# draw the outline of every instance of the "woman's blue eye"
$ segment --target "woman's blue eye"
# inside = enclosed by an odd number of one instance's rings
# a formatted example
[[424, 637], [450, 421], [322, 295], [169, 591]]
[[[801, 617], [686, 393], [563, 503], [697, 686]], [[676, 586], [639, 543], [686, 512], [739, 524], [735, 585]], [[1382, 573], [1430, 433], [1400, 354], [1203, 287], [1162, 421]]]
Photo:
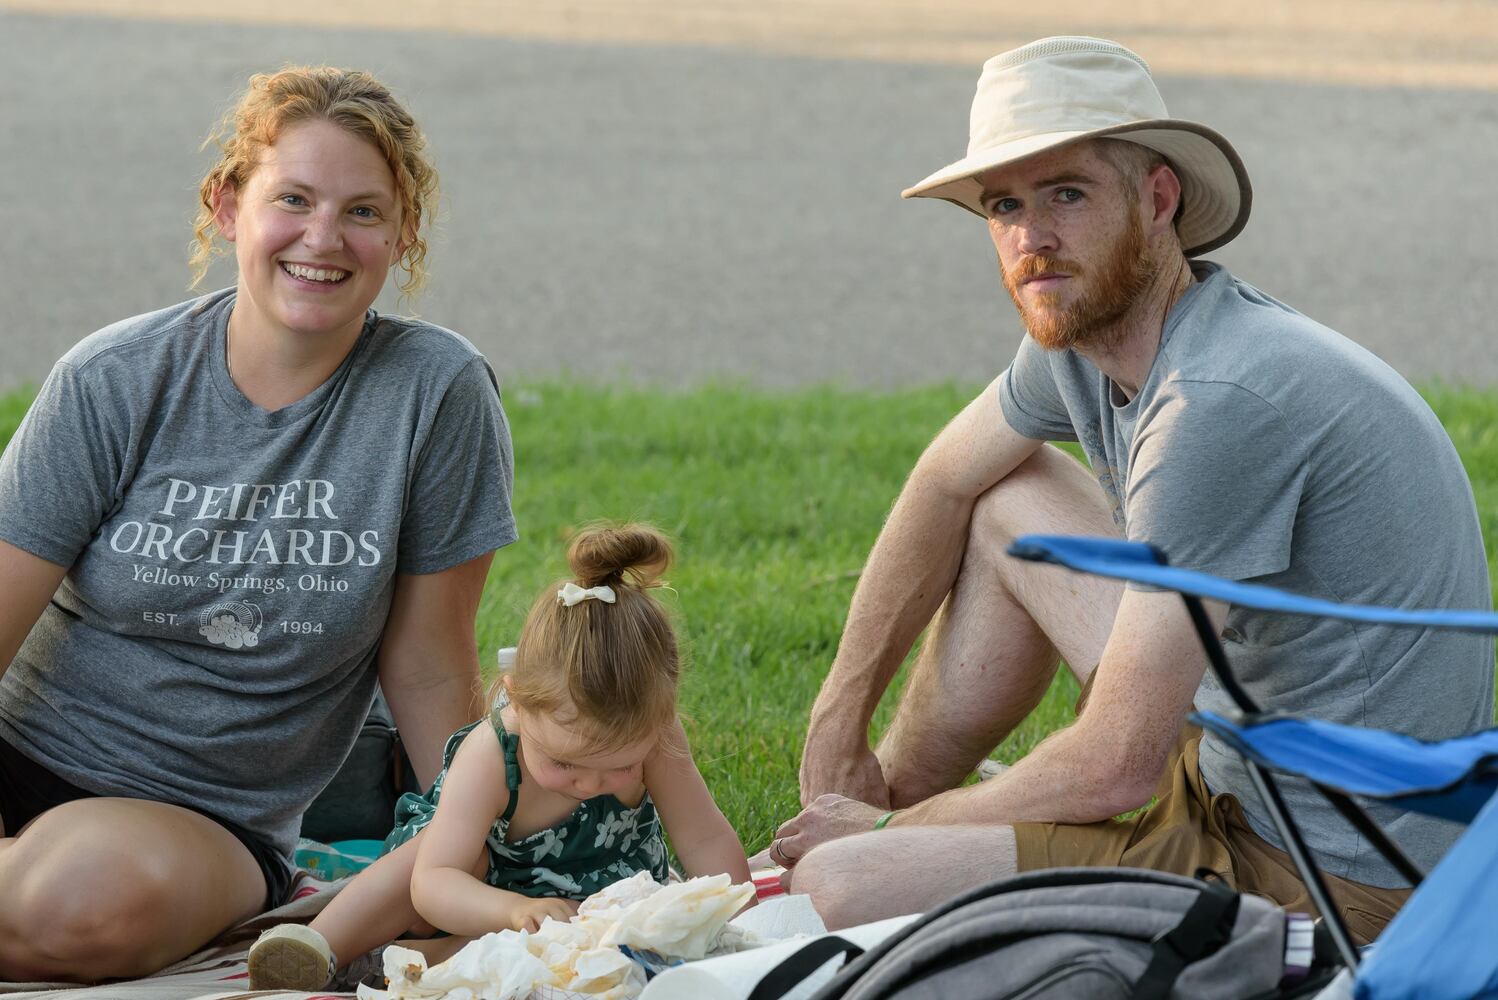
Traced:
[[377, 213], [373, 208], [366, 206], [361, 206], [353, 210], [355, 214], [364, 219], [373, 219], [377, 217]]
[[293, 194], [282, 195], [280, 200], [285, 203], [299, 207], [306, 204], [305, 200], [301, 195]]
[[1058, 191], [1058, 196], [1063, 202], [1072, 203], [1082, 199], [1084, 196], [1080, 190], [1073, 188], [1065, 188]]

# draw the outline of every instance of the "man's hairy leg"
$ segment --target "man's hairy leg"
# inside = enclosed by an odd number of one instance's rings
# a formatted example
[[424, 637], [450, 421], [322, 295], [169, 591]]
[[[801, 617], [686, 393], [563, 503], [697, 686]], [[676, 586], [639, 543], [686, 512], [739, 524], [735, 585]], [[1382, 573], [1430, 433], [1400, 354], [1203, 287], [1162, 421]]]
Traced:
[[808, 894], [829, 931], [925, 910], [968, 889], [1017, 872], [1015, 836], [1011, 826], [899, 827], [837, 839], [815, 848], [791, 871], [789, 891]]
[[1108, 504], [1090, 472], [1063, 452], [1045, 446], [980, 498], [974, 508], [962, 565], [953, 589], [926, 635], [895, 718], [877, 750], [894, 807], [903, 807], [955, 786], [1040, 702], [1062, 658], [1082, 683], [1098, 663], [1115, 617], [1123, 586], [1115, 582], [1009, 558], [1004, 552], [1012, 538], [1029, 533], [1117, 536]]

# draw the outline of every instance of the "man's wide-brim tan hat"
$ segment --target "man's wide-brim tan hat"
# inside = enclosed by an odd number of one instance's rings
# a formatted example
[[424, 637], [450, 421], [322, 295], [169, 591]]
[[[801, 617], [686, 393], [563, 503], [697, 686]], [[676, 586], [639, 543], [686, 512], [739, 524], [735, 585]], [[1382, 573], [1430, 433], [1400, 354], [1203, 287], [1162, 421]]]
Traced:
[[981, 174], [1064, 144], [1101, 137], [1131, 141], [1158, 151], [1169, 160], [1182, 184], [1182, 209], [1177, 228], [1185, 255], [1195, 256], [1225, 245], [1245, 227], [1251, 204], [1251, 187], [1241, 159], [1224, 137], [1202, 124], [1170, 118], [1144, 60], [1118, 43], [1087, 37], [1051, 37], [995, 56], [983, 66], [971, 112], [970, 140], [966, 156], [901, 193], [905, 197], [944, 198], [983, 217]]

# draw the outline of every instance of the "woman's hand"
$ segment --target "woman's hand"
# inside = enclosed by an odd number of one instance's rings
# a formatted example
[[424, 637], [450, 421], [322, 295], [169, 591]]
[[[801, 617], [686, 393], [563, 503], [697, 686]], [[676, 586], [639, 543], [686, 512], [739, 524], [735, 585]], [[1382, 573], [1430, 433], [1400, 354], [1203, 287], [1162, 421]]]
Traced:
[[531, 899], [509, 906], [509, 928], [518, 931], [528, 931], [533, 933], [539, 930], [541, 923], [548, 917], [561, 922], [568, 922], [578, 911], [579, 903], [570, 899], [555, 897], [529, 898]]

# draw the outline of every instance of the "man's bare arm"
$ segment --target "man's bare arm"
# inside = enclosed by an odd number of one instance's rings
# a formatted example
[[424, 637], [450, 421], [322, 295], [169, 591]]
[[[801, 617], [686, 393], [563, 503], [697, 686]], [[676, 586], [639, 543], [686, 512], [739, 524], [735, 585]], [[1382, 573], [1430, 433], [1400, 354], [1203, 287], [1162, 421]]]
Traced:
[[0, 677], [5, 673], [16, 653], [61, 583], [68, 569], [36, 556], [5, 541], [0, 541]]
[[[1086, 823], [1109, 818], [1146, 804], [1154, 791], [1206, 667], [1205, 655], [1178, 594], [1126, 590], [1084, 711], [1074, 724], [1053, 734], [1017, 764], [987, 782], [942, 793], [897, 814], [890, 824], [953, 825], [994, 822], [1009, 823], [1028, 821]], [[1226, 605], [1207, 601], [1208, 616], [1219, 630], [1226, 617]]]
[[[1156, 787], [1205, 667], [1205, 658], [1178, 594], [1126, 591], [1082, 716], [1072, 725], [1053, 734], [1016, 765], [985, 783], [946, 791], [892, 815], [887, 825], [964, 825], [1024, 822], [1086, 823], [1107, 819], [1145, 804]], [[823, 842], [870, 831], [884, 809], [828, 793], [776, 830], [776, 860], [792, 864]], [[1226, 617], [1226, 606], [1206, 601], [1208, 615], [1218, 628]]]
[[866, 735], [874, 709], [904, 657], [952, 587], [961, 563], [975, 501], [1039, 448], [1041, 442], [1021, 436], [1003, 419], [996, 383], [988, 387], [940, 432], [915, 466], [871, 552], [854, 595], [836, 657], [812, 710], [800, 775], [803, 804], [828, 791], [879, 804], [887, 802], [888, 791]]

